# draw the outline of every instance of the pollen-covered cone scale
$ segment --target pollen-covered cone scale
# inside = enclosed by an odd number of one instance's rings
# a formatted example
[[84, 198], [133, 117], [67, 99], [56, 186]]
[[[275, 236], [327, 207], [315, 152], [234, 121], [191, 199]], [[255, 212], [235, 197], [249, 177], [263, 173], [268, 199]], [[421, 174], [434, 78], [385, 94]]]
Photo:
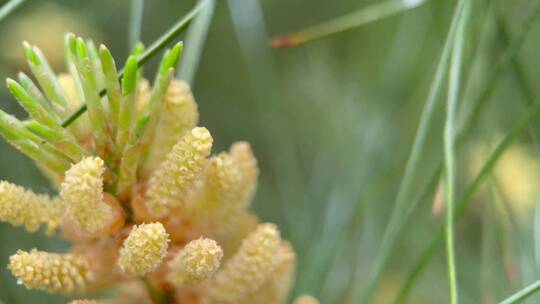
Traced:
[[117, 208], [117, 204], [112, 198], [107, 204], [103, 191], [103, 176], [105, 169], [103, 160], [97, 157], [87, 157], [71, 167], [65, 174], [64, 181], [60, 187], [60, 194], [65, 210], [66, 219], [72, 223], [80, 231], [84, 233], [94, 234], [110, 227], [115, 221], [119, 220], [121, 211]]
[[295, 304], [319, 304], [319, 301], [315, 298], [313, 296], [307, 295], [303, 295], [299, 297], [292, 303]]
[[[69, 295], [81, 294], [77, 303], [162, 303], [162, 299], [181, 304], [242, 303], [284, 304], [294, 283], [296, 256], [290, 243], [282, 239], [277, 225], [268, 223], [260, 224], [259, 219], [249, 209], [256, 190], [258, 173], [257, 162], [249, 143], [243, 142], [232, 143], [230, 151], [212, 154], [213, 139], [209, 130], [198, 125], [198, 108], [188, 83], [172, 78], [183, 48], [181, 42], [165, 52], [152, 83], [142, 77], [136, 54], [129, 55], [120, 78], [117, 65], [107, 48], [67, 33], [65, 40], [66, 73], [55, 74], [40, 50], [26, 42], [22, 46], [35, 80], [22, 73], [7, 82], [9, 90], [29, 115], [29, 120], [22, 121], [0, 110], [0, 135], [34, 162], [52, 181], [51, 195], [37, 193], [6, 181], [0, 181], [0, 220], [36, 233], [42, 228], [49, 235], [57, 235], [73, 243], [67, 252], [17, 251], [6, 263], [18, 282], [28, 288]], [[74, 120], [68, 118], [84, 104], [86, 111]], [[109, 298], [96, 300], [90, 296], [105, 290]]]
[[169, 281], [176, 286], [181, 286], [187, 284], [193, 284], [201, 282], [212, 276], [219, 267], [223, 256], [223, 251], [215, 240], [201, 238], [190, 242], [182, 249], [177, 253], [169, 263]]
[[28, 288], [43, 289], [48, 291], [69, 294], [86, 291], [93, 280], [92, 272], [88, 267], [87, 263], [84, 258], [75, 256], [71, 254], [55, 254], [34, 250], [27, 252], [19, 250], [16, 254], [10, 257], [9, 268], [19, 281]]
[[239, 249], [216, 275], [214, 281], [210, 286], [210, 296], [211, 302], [220, 303], [237, 303], [245, 299], [262, 286], [265, 282], [269, 280], [271, 274], [277, 266], [277, 257], [281, 240], [277, 227], [272, 224], [260, 224], [242, 243]]
[[161, 223], [152, 223], [150, 224], [144, 224], [134, 227], [125, 241], [119, 253], [118, 263], [121, 269], [128, 273], [133, 273], [139, 275], [144, 275], [154, 270], [159, 265], [166, 254], [169, 242], [167, 233]]

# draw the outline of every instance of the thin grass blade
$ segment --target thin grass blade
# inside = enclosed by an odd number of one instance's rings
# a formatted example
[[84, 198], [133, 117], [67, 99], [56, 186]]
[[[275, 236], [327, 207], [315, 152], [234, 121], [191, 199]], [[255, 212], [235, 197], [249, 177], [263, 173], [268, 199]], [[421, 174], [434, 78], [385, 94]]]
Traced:
[[[490, 155], [480, 171], [473, 181], [467, 188], [462, 196], [456, 205], [455, 219], [459, 219], [462, 216], [465, 210], [470, 203], [473, 195], [491, 173], [497, 162], [506, 150], [518, 137], [525, 129], [532, 120], [536, 118], [540, 113], [540, 100], [536, 100], [533, 104], [530, 105], [520, 119], [517, 125], [513, 127]], [[423, 252], [420, 259], [414, 265], [412, 271], [406, 279], [404, 285], [400, 290], [397, 303], [404, 303], [407, 296], [422, 271], [436, 252], [444, 237], [444, 231], [442, 227], [435, 234], [429, 246]]]
[[413, 188], [413, 184], [420, 160], [424, 152], [428, 133], [433, 122], [436, 106], [440, 100], [439, 97], [444, 77], [448, 68], [448, 63], [451, 49], [453, 45], [454, 38], [464, 6], [464, 1], [459, 1], [455, 9], [449, 31], [438, 63], [433, 81], [432, 81], [426, 103], [422, 112], [419, 126], [417, 130], [411, 152], [407, 161], [404, 174], [398, 192], [393, 210], [388, 224], [383, 236], [381, 243], [373, 269], [369, 277], [368, 284], [364, 294], [363, 302], [368, 302], [372, 295], [376, 287], [389, 258], [399, 234], [410, 215], [416, 206], [416, 204], [412, 204], [410, 199]]
[[[505, 50], [501, 57], [497, 61], [492, 71], [489, 72], [487, 76], [488, 78], [485, 87], [481, 92], [475, 104], [474, 108], [467, 113], [465, 113], [462, 125], [460, 129], [465, 130], [470, 130], [484, 108], [489, 101], [496, 87], [496, 84], [503, 73], [505, 71], [511, 66], [512, 62], [516, 57], [533, 25], [540, 15], [540, 1], [536, 1], [530, 14], [527, 16], [522, 24], [520, 33], [512, 41]], [[462, 141], [461, 137], [466, 135], [464, 132], [457, 141]]]
[[274, 47], [291, 47], [330, 35], [342, 32], [348, 30], [383, 19], [419, 6], [425, 2], [425, 0], [392, 0], [388, 1], [380, 2], [354, 12], [324, 23], [310, 27], [300, 31], [284, 36], [274, 38], [269, 44]]
[[[473, 129], [474, 125], [483, 109], [487, 106], [494, 88], [504, 71], [506, 71], [518, 53], [533, 25], [540, 15], [540, 1], [537, 1], [534, 8], [529, 16], [525, 20], [522, 25], [520, 33], [511, 42], [497, 61], [493, 69], [489, 74], [488, 79], [475, 102], [472, 110], [465, 114], [464, 123], [463, 123], [458, 136], [456, 146], [460, 147], [469, 133]], [[424, 252], [421, 258], [414, 264], [413, 269], [407, 278], [399, 293], [398, 299], [397, 303], [404, 303], [405, 299], [415, 283], [420, 274], [428, 263], [440, 243], [432, 241], [430, 246]], [[436, 184], [440, 178], [442, 170], [442, 164], [439, 165], [430, 179], [430, 185]], [[432, 190], [429, 184], [418, 198], [420, 199], [415, 199], [413, 205], [417, 206], [420, 201], [424, 201]], [[477, 188], [469, 188], [467, 193], [473, 193]], [[435, 234], [434, 240], [439, 238], [438, 234]], [[529, 109], [533, 106], [532, 104], [527, 108]]]
[[182, 57], [177, 77], [184, 80], [192, 86], [199, 63], [201, 55], [208, 33], [211, 22], [215, 9], [215, 0], [201, 0], [200, 3], [203, 8], [190, 27], [187, 32], [186, 41], [186, 47]]
[[4, 4], [0, 9], [0, 21], [1, 21], [12, 13], [22, 4], [27, 0], [10, 0], [10, 1]]
[[506, 299], [500, 302], [499, 304], [510, 304], [519, 303], [523, 301], [532, 295], [540, 290], [540, 280], [538, 280], [512, 295]]
[[141, 41], [141, 32], [143, 15], [144, 7], [144, 0], [131, 0], [131, 4], [129, 21], [128, 40], [128, 49], [131, 50], [137, 43]]
[[454, 221], [455, 190], [456, 180], [456, 149], [455, 145], [456, 141], [456, 128], [455, 124], [457, 108], [460, 92], [461, 73], [464, 42], [466, 33], [465, 29], [469, 13], [470, 4], [467, 0], [465, 8], [459, 22], [453, 47], [450, 65], [447, 101], [447, 110], [444, 134], [444, 157], [445, 177], [446, 217], [445, 226], [446, 248], [449, 288], [450, 292], [450, 303], [455, 304], [459, 302], [456, 262], [455, 254]]

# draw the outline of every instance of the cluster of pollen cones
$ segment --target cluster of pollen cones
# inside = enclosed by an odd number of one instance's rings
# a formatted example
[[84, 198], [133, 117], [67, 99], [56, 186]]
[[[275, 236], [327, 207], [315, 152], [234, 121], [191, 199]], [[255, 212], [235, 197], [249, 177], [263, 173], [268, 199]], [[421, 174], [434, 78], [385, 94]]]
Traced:
[[[140, 45], [127, 60], [123, 72], [119, 73], [108, 49], [68, 34], [65, 40], [67, 74], [55, 74], [38, 48], [27, 43], [22, 44], [34, 79], [20, 72], [17, 80], [7, 79], [8, 89], [30, 116], [23, 121], [0, 110], [0, 134], [11, 144], [34, 161], [57, 189], [57, 195], [40, 194], [5, 181], [0, 181], [0, 220], [26, 228], [30, 233], [41, 229], [48, 235], [57, 235], [73, 243], [68, 253], [53, 253], [37, 250], [19, 251], [10, 257], [8, 267], [20, 284], [29, 288], [99, 300], [78, 300], [71, 303], [286, 303], [294, 282], [296, 258], [291, 244], [281, 238], [278, 226], [262, 222], [248, 210], [256, 189], [258, 173], [257, 162], [248, 143], [234, 142], [228, 151], [212, 155], [212, 136], [206, 128], [198, 126], [198, 110], [189, 85], [172, 77], [183, 47], [179, 43], [165, 53], [152, 83], [144, 79], [137, 57], [144, 49]], [[68, 125], [64, 121], [84, 105], [86, 112]], [[298, 304], [318, 303], [312, 296], [301, 296], [294, 301]]]

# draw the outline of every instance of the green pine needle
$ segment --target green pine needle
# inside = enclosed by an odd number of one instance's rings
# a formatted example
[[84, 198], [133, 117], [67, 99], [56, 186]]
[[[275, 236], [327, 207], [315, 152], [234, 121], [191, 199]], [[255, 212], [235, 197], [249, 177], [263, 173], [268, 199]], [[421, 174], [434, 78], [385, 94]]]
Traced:
[[1, 110], [0, 111], [0, 133], [6, 140], [23, 153], [38, 163], [42, 164], [49, 169], [60, 174], [66, 171], [70, 166], [70, 159], [60, 151], [47, 144], [35, 134], [25, 128], [22, 122], [13, 116], [8, 114]]
[[[202, 8], [202, 5], [197, 5], [180, 20], [175, 24], [166, 32], [159, 38], [139, 57], [137, 62], [139, 67], [144, 65], [149, 59], [153, 57], [166, 46], [174, 40], [185, 31], [195, 16], [199, 13]], [[83, 105], [73, 113], [67, 118], [66, 118], [62, 124], [63, 127], [67, 127], [83, 114], [87, 109], [86, 105]], [[103, 96], [107, 93], [103, 91], [99, 94]], [[122, 77], [122, 72], [120, 72], [118, 77]]]
[[28, 63], [31, 69], [44, 93], [51, 102], [56, 111], [61, 115], [67, 111], [69, 103], [66, 96], [57, 80], [56, 75], [41, 52], [37, 47], [32, 47], [28, 42], [24, 42], [23, 47]]
[[68, 39], [72, 39], [68, 43], [70, 46], [71, 54], [75, 59], [75, 63], [82, 89], [85, 101], [88, 107], [88, 113], [90, 121], [94, 130], [93, 134], [96, 148], [98, 154], [102, 155], [105, 150], [112, 145], [111, 142], [111, 135], [107, 125], [106, 112], [102, 104], [96, 79], [94, 66], [89, 54], [88, 48], [84, 40], [72, 36]]
[[142, 116], [135, 121], [134, 129], [126, 146], [125, 147], [120, 164], [118, 179], [117, 193], [122, 197], [129, 196], [136, 180], [138, 163], [139, 164], [141, 144], [141, 140], [143, 136], [147, 125], [149, 121], [149, 116]]
[[42, 102], [38, 101], [33, 95], [26, 91], [24, 87], [12, 79], [8, 78], [6, 81], [6, 85], [12, 94], [26, 111], [27, 111], [32, 118], [41, 123], [50, 127], [54, 127], [59, 126], [55, 119], [47, 109], [43, 106]]
[[59, 119], [58, 114], [54, 112], [53, 106], [49, 100], [43, 96], [42, 92], [26, 74], [19, 72], [18, 77], [21, 86], [25, 89], [27, 94], [31, 95], [31, 98], [40, 104], [50, 115], [54, 117], [57, 122]]
[[112, 55], [106, 46], [101, 45], [99, 50], [99, 54], [104, 76], [105, 87], [107, 94], [110, 111], [110, 115], [109, 119], [111, 131], [111, 134], [116, 134], [117, 130], [117, 119], [119, 115], [120, 111], [120, 106], [122, 102], [122, 95], [118, 79], [119, 78], [114, 59], [113, 59]]
[[122, 80], [122, 92], [123, 98], [120, 106], [118, 120], [118, 130], [116, 136], [116, 143], [118, 151], [123, 151], [124, 148], [128, 141], [132, 123], [135, 105], [136, 89], [138, 80], [137, 73], [137, 57], [134, 55], [130, 55], [127, 60], [125, 71]]

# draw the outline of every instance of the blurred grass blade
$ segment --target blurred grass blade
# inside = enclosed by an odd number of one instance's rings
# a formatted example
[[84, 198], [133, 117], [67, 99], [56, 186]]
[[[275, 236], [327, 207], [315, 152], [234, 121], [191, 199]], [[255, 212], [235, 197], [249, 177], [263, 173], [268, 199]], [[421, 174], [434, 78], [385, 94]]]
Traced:
[[[488, 79], [484, 88], [481, 92], [476, 103], [475, 103], [474, 108], [464, 115], [463, 123], [460, 129], [465, 130], [471, 130], [473, 125], [477, 119], [492, 95], [492, 94], [496, 87], [496, 84], [502, 74], [512, 63], [524, 43], [527, 36], [536, 20], [540, 15], [540, 1], [536, 1], [531, 13], [526, 17], [521, 27], [521, 31], [512, 41], [502, 55], [497, 61], [493, 69], [487, 75]], [[460, 134], [461, 138], [467, 134]], [[463, 140], [459, 138], [458, 141]]]
[[128, 42], [128, 50], [132, 50], [135, 45], [141, 40], [141, 32], [143, 15], [144, 7], [144, 0], [131, 0], [131, 4], [129, 21]]
[[303, 43], [337, 33], [358, 27], [405, 11], [416, 7], [424, 3], [426, 0], [389, 0], [391, 1], [380, 2], [346, 15], [337, 18], [331, 21], [310, 27], [292, 34], [275, 38], [269, 43], [274, 47], [287, 47], [296, 46]]
[[456, 140], [456, 129], [455, 125], [457, 106], [460, 94], [461, 69], [465, 36], [465, 29], [470, 7], [470, 3], [468, 0], [459, 23], [453, 47], [450, 65], [447, 100], [447, 111], [444, 132], [445, 185], [446, 209], [446, 221], [445, 225], [446, 247], [449, 287], [450, 293], [450, 303], [455, 304], [459, 303], [456, 263], [455, 259], [454, 216], [456, 173], [456, 150], [455, 146]]
[[519, 291], [514, 294], [506, 299], [500, 302], [499, 304], [509, 304], [520, 303], [527, 298], [536, 292], [540, 290], [540, 280], [538, 280]]
[[407, 303], [407, 299], [409, 294], [417, 280], [422, 272], [427, 266], [431, 260], [437, 249], [442, 240], [443, 239], [439, 237], [438, 233], [432, 240], [428, 247], [424, 251], [418, 260], [413, 267], [411, 271], [407, 276], [404, 283], [398, 292], [398, 294], [394, 303], [397, 304], [403, 304]]
[[183, 54], [177, 76], [179, 78], [184, 80], [191, 85], [193, 85], [194, 78], [198, 67], [202, 51], [203, 51], [204, 44], [207, 38], [208, 32], [215, 9], [215, 0], [201, 0], [200, 3], [203, 8], [198, 16], [197, 16], [187, 32], [185, 50]]
[[538, 268], [540, 268], [540, 205], [537, 205], [535, 209], [534, 217], [533, 222], [533, 229], [534, 251], [535, 261]]
[[[197, 5], [190, 11], [180, 20], [176, 23], [167, 31], [163, 34], [156, 40], [150, 46], [142, 55], [138, 57], [137, 63], [139, 67], [143, 66], [148, 60], [154, 56], [176, 38], [185, 31], [195, 16], [199, 13], [202, 8], [201, 5]], [[62, 124], [63, 127], [67, 127], [83, 114], [87, 109], [86, 105], [83, 105], [73, 113], [67, 118], [66, 118]], [[106, 93], [104, 90], [100, 92], [100, 96], [104, 96]], [[121, 79], [123, 72], [118, 73]]]
[[[280, 76], [276, 68], [276, 64], [271, 52], [267, 45], [268, 37], [262, 8], [259, 1], [228, 0], [229, 13], [239, 45], [249, 80], [247, 85], [252, 88], [255, 94], [253, 101], [256, 109], [255, 114], [263, 132], [263, 138], [267, 145], [272, 165], [276, 172], [276, 176], [281, 176], [276, 181], [279, 195], [297, 197], [298, 201], [303, 198], [295, 196], [295, 192], [304, 187], [299, 179], [292, 178], [299, 169], [296, 156], [290, 148], [298, 144], [293, 137], [284, 135], [289, 134], [292, 127], [289, 121], [277, 115], [276, 100], [282, 100], [286, 98], [280, 82]], [[286, 217], [282, 226], [287, 226], [296, 221], [295, 213], [290, 211], [291, 205], [281, 206], [285, 210], [290, 210], [282, 214]]]
[[22, 4], [27, 0], [10, 0], [10, 1], [4, 4], [0, 9], [0, 21], [1, 21], [12, 13]]
[[[511, 62], [512, 67], [515, 76], [526, 100], [526, 102], [530, 104], [534, 101], [535, 97], [534, 91], [527, 80], [526, 73], [525, 69], [521, 61], [516, 57], [512, 57]], [[502, 43], [506, 46], [511, 44], [511, 42], [509, 30], [503, 19], [501, 9], [496, 9], [496, 21], [497, 31]]]
[[405, 172], [400, 185], [393, 210], [388, 224], [384, 233], [374, 266], [369, 278], [368, 285], [364, 295], [364, 302], [368, 302], [377, 285], [400, 231], [415, 207], [415, 204], [408, 205], [413, 188], [413, 184], [420, 160], [424, 152], [427, 136], [433, 122], [434, 113], [438, 102], [442, 84], [448, 67], [448, 62], [456, 31], [464, 5], [464, 1], [460, 1], [456, 7], [439, 62], [437, 66], [434, 78], [431, 84], [427, 100], [421, 115], [420, 122], [411, 151], [405, 167]]
[[[499, 78], [516, 57], [527, 36], [536, 20], [540, 15], [540, 1], [537, 1], [531, 13], [524, 21], [519, 34], [511, 42], [496, 63], [494, 67], [488, 75], [489, 75], [485, 85], [474, 104], [474, 108], [466, 115], [458, 136], [456, 144], [459, 148], [474, 126], [482, 110], [487, 104]], [[397, 303], [404, 303], [405, 299], [415, 283], [418, 277], [430, 260], [439, 244], [438, 234], [435, 234], [434, 240], [414, 266], [411, 272], [400, 290]], [[440, 164], [431, 177], [430, 185], [436, 184], [442, 171], [442, 167]], [[432, 192], [432, 187], [428, 185], [419, 197], [419, 199], [414, 200], [414, 205], [416, 205]], [[475, 188], [469, 188], [468, 193], [475, 190]], [[534, 102], [529, 105], [529, 109], [533, 106]]]
[[[484, 181], [491, 173], [497, 162], [506, 150], [518, 137], [532, 120], [540, 114], [540, 100], [536, 100], [533, 104], [528, 107], [526, 111], [522, 116], [518, 123], [503, 139], [491, 154], [488, 159], [484, 164], [480, 172], [475, 178], [472, 183], [468, 186], [463, 195], [458, 202], [455, 215], [457, 219], [461, 217], [476, 191]], [[404, 303], [407, 296], [422, 271], [436, 252], [444, 236], [444, 231], [440, 228], [435, 234], [429, 246], [423, 252], [420, 259], [414, 265], [412, 271], [406, 279], [404, 285], [399, 293], [397, 303]]]

